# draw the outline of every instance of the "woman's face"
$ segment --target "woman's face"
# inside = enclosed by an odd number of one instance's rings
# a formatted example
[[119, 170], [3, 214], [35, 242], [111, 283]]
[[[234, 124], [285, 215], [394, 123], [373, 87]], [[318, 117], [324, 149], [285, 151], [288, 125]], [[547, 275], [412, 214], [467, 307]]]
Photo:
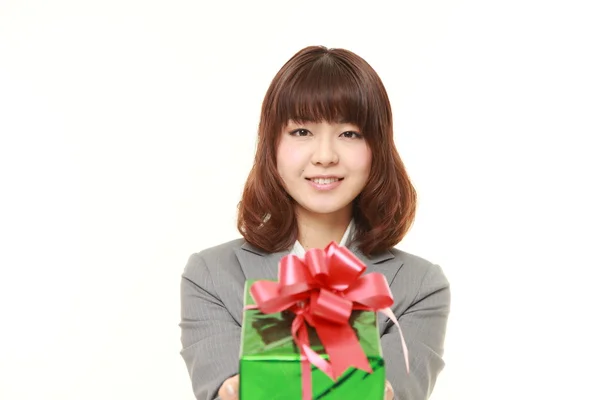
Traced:
[[352, 201], [358, 196], [365, 186], [370, 173], [372, 153], [357, 126], [346, 123], [309, 122], [300, 124], [291, 121], [283, 128], [277, 151], [277, 168], [287, 192], [296, 202], [299, 207], [311, 213], [322, 214], [340, 213], [340, 215], [351, 215]]

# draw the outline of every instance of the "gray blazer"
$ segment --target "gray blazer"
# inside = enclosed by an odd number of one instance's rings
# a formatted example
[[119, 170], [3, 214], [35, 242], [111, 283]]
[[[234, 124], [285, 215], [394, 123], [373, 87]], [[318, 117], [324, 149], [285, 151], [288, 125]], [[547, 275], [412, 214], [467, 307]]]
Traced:
[[[181, 285], [181, 354], [187, 365], [196, 399], [211, 400], [216, 398], [219, 389], [224, 380], [238, 373], [244, 285], [247, 279], [277, 279], [278, 261], [290, 251], [267, 253], [249, 244], [241, 238], [191, 255], [183, 273]], [[399, 321], [405, 338], [410, 358], [410, 375], [406, 371], [398, 331], [393, 323], [379, 312], [378, 320], [387, 378], [392, 384], [397, 400], [425, 400], [431, 395], [437, 376], [444, 367], [443, 355], [445, 334], [450, 305], [450, 295], [449, 284], [440, 267], [423, 259], [394, 248], [368, 257], [364, 256], [355, 246], [348, 247], [367, 265], [367, 272], [379, 272], [385, 274], [394, 298], [392, 309]]]

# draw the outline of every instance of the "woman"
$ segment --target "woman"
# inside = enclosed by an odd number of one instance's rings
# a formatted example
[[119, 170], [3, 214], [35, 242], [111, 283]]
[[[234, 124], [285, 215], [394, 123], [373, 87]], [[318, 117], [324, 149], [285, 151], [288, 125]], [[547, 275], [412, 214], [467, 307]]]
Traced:
[[394, 145], [391, 107], [384, 87], [379, 77], [366, 61], [350, 51], [315, 46], [303, 49], [293, 56], [276, 75], [267, 92], [262, 106], [256, 156], [239, 205], [238, 228], [243, 238], [219, 245], [191, 256], [183, 274], [182, 285], [182, 355], [188, 367], [196, 397], [200, 399], [214, 399], [217, 395], [224, 400], [237, 398], [240, 335], [244, 284], [247, 279], [276, 279], [278, 262], [284, 255], [292, 253], [301, 256], [310, 248], [323, 248], [332, 241], [345, 245], [367, 264], [367, 273], [376, 271], [385, 274], [394, 298], [393, 311], [401, 325], [409, 351], [411, 371], [407, 375], [398, 333], [393, 323], [385, 317], [378, 318], [387, 379], [386, 399], [427, 399], [443, 366], [443, 347], [450, 302], [449, 284], [439, 266], [394, 248], [406, 234], [414, 219], [416, 194]]

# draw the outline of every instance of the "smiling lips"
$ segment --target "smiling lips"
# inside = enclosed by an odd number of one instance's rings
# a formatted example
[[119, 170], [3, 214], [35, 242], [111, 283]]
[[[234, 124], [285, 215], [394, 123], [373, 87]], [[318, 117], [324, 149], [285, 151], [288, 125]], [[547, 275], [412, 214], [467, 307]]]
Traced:
[[331, 190], [339, 186], [344, 178], [335, 177], [331, 176], [323, 177], [306, 178], [311, 186], [316, 189], [323, 191], [327, 190]]

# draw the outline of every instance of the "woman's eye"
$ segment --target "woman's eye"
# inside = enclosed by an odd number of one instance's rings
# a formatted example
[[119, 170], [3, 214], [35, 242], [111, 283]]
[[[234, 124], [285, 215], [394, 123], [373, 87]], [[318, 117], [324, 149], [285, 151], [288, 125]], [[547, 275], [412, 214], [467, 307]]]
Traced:
[[360, 133], [353, 131], [345, 131], [347, 132], [343, 132], [341, 135], [346, 138], [362, 138], [362, 136]]
[[309, 135], [310, 132], [306, 129], [296, 129], [289, 133], [292, 135], [295, 136], [305, 136]]

